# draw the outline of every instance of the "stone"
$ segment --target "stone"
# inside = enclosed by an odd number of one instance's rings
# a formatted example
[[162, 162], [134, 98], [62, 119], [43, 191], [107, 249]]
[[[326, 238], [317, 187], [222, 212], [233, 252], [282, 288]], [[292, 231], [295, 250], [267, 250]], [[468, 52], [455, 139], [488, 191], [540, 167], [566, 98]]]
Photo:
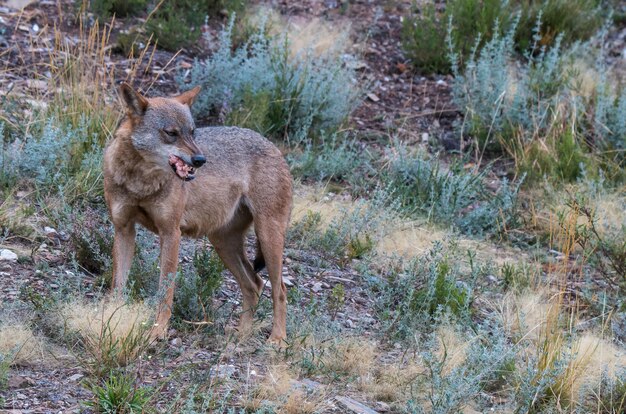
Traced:
[[21, 389], [33, 386], [35, 385], [35, 381], [30, 378], [19, 375], [10, 375], [7, 382], [8, 389]]
[[378, 411], [375, 410], [351, 398], [343, 396], [336, 396], [335, 399], [338, 403], [346, 409], [356, 414], [378, 414]]
[[390, 405], [382, 401], [377, 401], [375, 405], [377, 410], [377, 411], [382, 413], [389, 412], [391, 409]]
[[79, 373], [78, 373], [69, 377], [68, 380], [72, 382], [75, 382], [79, 380], [85, 376]]
[[0, 250], [0, 260], [9, 261], [10, 261], [14, 262], [18, 260], [18, 255], [12, 251], [8, 249], [4, 249]]

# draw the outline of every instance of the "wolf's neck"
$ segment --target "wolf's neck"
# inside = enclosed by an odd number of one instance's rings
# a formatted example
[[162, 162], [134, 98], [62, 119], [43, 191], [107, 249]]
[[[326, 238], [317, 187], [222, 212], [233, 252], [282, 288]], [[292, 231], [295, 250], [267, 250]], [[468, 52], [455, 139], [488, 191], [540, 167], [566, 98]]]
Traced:
[[113, 181], [118, 185], [123, 187], [136, 198], [140, 200], [155, 196], [159, 192], [167, 191], [171, 185], [172, 179], [172, 174], [164, 171], [163, 169], [145, 160], [132, 144], [130, 136], [118, 136], [113, 143], [112, 163], [111, 170]]

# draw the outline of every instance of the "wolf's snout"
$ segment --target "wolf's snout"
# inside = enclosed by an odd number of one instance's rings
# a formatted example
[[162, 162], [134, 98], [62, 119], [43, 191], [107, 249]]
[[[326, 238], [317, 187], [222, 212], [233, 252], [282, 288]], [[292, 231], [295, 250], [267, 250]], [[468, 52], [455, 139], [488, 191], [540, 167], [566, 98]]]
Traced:
[[201, 155], [195, 155], [191, 157], [191, 159], [193, 167], [198, 168], [205, 164], [206, 160], [205, 156]]

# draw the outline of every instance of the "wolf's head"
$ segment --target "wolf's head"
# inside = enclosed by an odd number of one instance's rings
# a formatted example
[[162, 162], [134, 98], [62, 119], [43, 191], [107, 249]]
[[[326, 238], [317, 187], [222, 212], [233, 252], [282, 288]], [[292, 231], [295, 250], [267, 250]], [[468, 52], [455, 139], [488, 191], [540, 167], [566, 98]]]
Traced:
[[131, 138], [134, 148], [146, 159], [166, 169], [171, 169], [182, 180], [189, 181], [194, 178], [195, 170], [203, 165], [207, 161], [194, 141], [195, 125], [190, 111], [190, 107], [201, 88], [198, 86], [177, 96], [168, 98], [163, 97], [147, 98], [143, 96], [126, 83], [121, 83], [120, 93], [127, 106], [127, 113], [132, 126]]

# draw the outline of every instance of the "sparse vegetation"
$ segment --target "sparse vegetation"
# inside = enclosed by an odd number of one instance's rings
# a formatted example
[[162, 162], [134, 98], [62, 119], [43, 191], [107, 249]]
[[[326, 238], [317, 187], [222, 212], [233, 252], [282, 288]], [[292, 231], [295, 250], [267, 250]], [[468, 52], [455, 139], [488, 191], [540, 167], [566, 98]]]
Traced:
[[[406, 20], [404, 4], [318, 3], [310, 11], [293, 2], [277, 2], [272, 9], [238, 1], [127, 2], [96, 0], [66, 9], [66, 3], [36, 2], [21, 12], [3, 12], [0, 27], [0, 327], [0, 410], [62, 411], [77, 406], [100, 413], [151, 412], [289, 414], [339, 412], [353, 399], [377, 411], [393, 413], [521, 412], [540, 413], [623, 413], [625, 401], [626, 337], [626, 210], [625, 181], [626, 90], [619, 80], [623, 5], [611, 2], [550, 0], [542, 1], [457, 0], [414, 6]], [[102, 151], [124, 114], [114, 90], [121, 79], [134, 84], [150, 97], [203, 86], [194, 108], [197, 128], [218, 123], [253, 128], [277, 143], [294, 173], [295, 198], [283, 267], [288, 302], [287, 341], [279, 348], [265, 344], [271, 313], [270, 287], [263, 286], [251, 332], [238, 332], [241, 292], [207, 240], [181, 242], [172, 322], [163, 341], [152, 340], [153, 299], [158, 298], [159, 238], [138, 226], [134, 259], [123, 300], [110, 297], [112, 230], [103, 198]], [[255, 252], [255, 235], [251, 228], [244, 245], [251, 260]]]

